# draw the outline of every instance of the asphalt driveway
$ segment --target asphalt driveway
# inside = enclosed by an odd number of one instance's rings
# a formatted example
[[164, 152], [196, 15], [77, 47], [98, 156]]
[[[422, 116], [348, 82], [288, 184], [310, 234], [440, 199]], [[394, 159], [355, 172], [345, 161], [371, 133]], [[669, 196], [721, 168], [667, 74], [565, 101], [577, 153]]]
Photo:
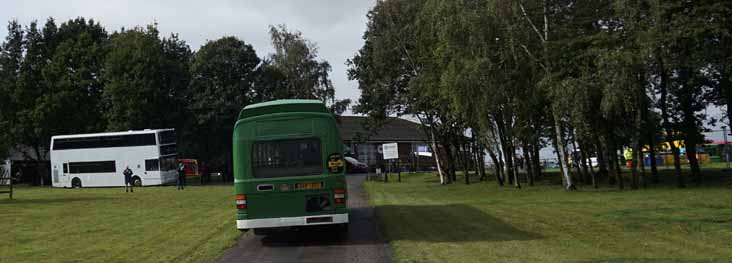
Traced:
[[392, 262], [392, 255], [388, 244], [381, 235], [379, 230], [374, 220], [373, 208], [369, 206], [362, 184], [367, 177], [363, 175], [349, 175], [347, 178], [349, 195], [348, 204], [350, 211], [350, 223], [347, 235], [342, 235], [323, 229], [305, 229], [284, 231], [265, 236], [255, 236], [251, 232], [242, 235], [235, 246], [226, 250], [217, 262], [222, 263], [247, 262], [377, 262]]

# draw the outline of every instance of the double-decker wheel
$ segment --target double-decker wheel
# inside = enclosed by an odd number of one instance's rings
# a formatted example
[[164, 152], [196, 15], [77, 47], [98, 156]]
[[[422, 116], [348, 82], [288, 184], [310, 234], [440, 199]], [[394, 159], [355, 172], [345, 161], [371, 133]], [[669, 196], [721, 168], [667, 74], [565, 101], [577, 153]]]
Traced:
[[133, 186], [138, 187], [142, 187], [142, 183], [141, 178], [140, 178], [136, 176], [134, 177], [133, 178]]
[[82, 186], [81, 180], [78, 178], [73, 178], [72, 181], [72, 188], [81, 188]]

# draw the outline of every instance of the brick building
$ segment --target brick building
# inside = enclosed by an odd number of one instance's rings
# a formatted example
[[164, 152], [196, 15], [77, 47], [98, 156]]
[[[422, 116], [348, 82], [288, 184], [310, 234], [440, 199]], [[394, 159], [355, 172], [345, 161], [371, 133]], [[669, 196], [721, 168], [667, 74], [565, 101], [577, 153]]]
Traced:
[[368, 164], [371, 169], [385, 165], [381, 151], [381, 145], [385, 143], [398, 143], [399, 161], [403, 170], [408, 171], [419, 170], [434, 169], [435, 163], [434, 158], [429, 151], [428, 142], [428, 138], [419, 124], [408, 120], [392, 117], [388, 118], [382, 125], [376, 128], [369, 128], [366, 117], [352, 116], [340, 116], [337, 120], [343, 142], [346, 148], [345, 150], [346, 154], [357, 159], [362, 162]]

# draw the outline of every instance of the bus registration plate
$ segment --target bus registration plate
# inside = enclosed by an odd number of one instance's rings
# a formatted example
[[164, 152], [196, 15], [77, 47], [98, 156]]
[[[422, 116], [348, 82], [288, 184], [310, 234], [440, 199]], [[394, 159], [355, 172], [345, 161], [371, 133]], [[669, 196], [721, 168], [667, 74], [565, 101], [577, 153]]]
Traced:
[[303, 190], [322, 189], [323, 187], [323, 182], [305, 182], [301, 183], [295, 183], [294, 188], [299, 190]]

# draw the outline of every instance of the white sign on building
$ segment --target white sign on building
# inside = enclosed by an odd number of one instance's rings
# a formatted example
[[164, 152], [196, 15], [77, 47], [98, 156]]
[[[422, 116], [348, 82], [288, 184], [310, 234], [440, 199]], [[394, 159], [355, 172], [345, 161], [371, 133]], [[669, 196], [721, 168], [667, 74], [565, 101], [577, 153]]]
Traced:
[[398, 144], [396, 143], [387, 143], [382, 145], [382, 149], [383, 157], [385, 160], [394, 159], [398, 159]]

